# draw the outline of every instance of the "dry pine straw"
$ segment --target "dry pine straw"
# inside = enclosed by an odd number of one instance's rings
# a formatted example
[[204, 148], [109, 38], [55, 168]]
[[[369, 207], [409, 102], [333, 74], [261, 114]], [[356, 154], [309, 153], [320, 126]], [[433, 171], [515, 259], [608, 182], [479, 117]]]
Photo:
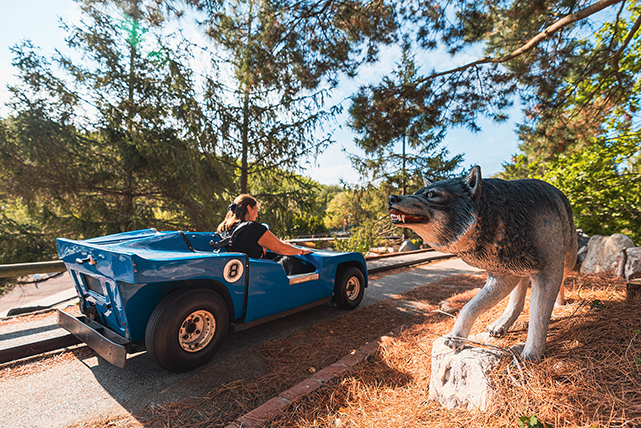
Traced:
[[[431, 364], [429, 355], [433, 339], [451, 330], [453, 320], [433, 317], [412, 326], [383, 346], [382, 351], [342, 378], [316, 391], [300, 402], [293, 405], [277, 420], [271, 421], [270, 426], [319, 427], [468, 427], [472, 426], [517, 427], [519, 417], [534, 414], [541, 420], [556, 427], [641, 427], [641, 320], [640, 301], [625, 303], [625, 283], [605, 276], [573, 276], [568, 278], [568, 305], [555, 310], [548, 335], [545, 358], [538, 362], [524, 364], [522, 387], [513, 381], [522, 377], [508, 357], [491, 376], [496, 391], [491, 408], [485, 412], [471, 412], [445, 409], [435, 402], [427, 401]], [[496, 341], [498, 346], [509, 347], [526, 340], [527, 314], [523, 314], [507, 337]], [[505, 301], [478, 319], [472, 333], [479, 332], [499, 315], [506, 305]]]

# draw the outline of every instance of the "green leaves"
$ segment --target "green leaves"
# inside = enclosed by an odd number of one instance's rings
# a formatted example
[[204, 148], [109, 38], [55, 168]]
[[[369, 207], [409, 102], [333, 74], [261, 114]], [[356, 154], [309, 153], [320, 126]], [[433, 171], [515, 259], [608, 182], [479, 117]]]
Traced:
[[638, 243], [641, 239], [641, 172], [638, 165], [641, 146], [640, 135], [633, 134], [614, 140], [599, 139], [590, 145], [570, 155], [561, 156], [553, 162], [547, 165], [547, 172], [541, 177], [562, 190], [568, 197], [573, 209], [576, 225], [590, 235], [594, 234], [609, 235], [613, 233], [625, 233]]
[[521, 416], [518, 420], [519, 426], [526, 428], [554, 428], [553, 426], [544, 422], [539, 420], [534, 414], [530, 416]]
[[[309, 162], [330, 143], [329, 137], [318, 137], [315, 131], [338, 110], [324, 108], [328, 91], [337, 86], [339, 73], [353, 74], [360, 63], [374, 59], [375, 43], [390, 41], [395, 27], [393, 9], [382, 1], [364, 2], [356, 1], [338, 2], [277, 2], [246, 0], [238, 2], [207, 4], [207, 18], [203, 22], [206, 32], [219, 55], [219, 65], [229, 70], [230, 84], [220, 85], [217, 76], [208, 80], [208, 111], [212, 123], [228, 152], [239, 159], [238, 169], [235, 173], [239, 180], [238, 192], [246, 194], [251, 176], [266, 170], [281, 170], [292, 172], [300, 169], [301, 165]], [[367, 53], [362, 51], [363, 46], [367, 46]]]
[[27, 42], [12, 49], [22, 82], [13, 89], [13, 115], [3, 122], [5, 137], [0, 142], [0, 156], [6, 168], [1, 171], [0, 198], [24, 204], [35, 227], [54, 235], [80, 238], [147, 227], [193, 229], [213, 229], [218, 220], [210, 214], [225, 203], [220, 195], [229, 182], [224, 164], [219, 163], [215, 145], [204, 146], [201, 142], [210, 141], [206, 120], [198, 102], [191, 72], [184, 64], [188, 59], [188, 45], [172, 46], [159, 34], [154, 34], [158, 47], [146, 56], [141, 41], [146, 31], [129, 15], [123, 23], [111, 18], [109, 7], [87, 3], [83, 8], [85, 19], [77, 25], [67, 26], [69, 47], [80, 52], [85, 60], [77, 61], [59, 54], [47, 61]]
[[125, 39], [131, 46], [136, 51], [138, 46], [142, 39], [143, 35], [147, 32], [147, 29], [140, 27], [139, 23], [132, 17], [125, 13], [124, 18], [121, 23], [119, 27], [126, 32], [129, 36]]

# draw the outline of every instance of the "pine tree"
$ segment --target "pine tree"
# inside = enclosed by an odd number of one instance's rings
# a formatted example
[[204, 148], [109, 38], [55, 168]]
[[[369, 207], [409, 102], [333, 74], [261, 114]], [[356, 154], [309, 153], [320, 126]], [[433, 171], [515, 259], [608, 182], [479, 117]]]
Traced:
[[238, 164], [229, 165], [236, 168], [241, 193], [248, 192], [249, 176], [267, 173], [276, 178], [281, 170], [286, 176], [311, 160], [331, 142], [328, 137], [317, 138], [314, 132], [326, 120], [338, 112], [339, 108], [325, 108], [325, 102], [331, 89], [337, 85], [339, 74], [353, 75], [361, 62], [376, 60], [376, 44], [392, 42], [395, 25], [393, 9], [380, 0], [372, 2], [348, 1], [290, 2], [286, 1], [246, 0], [244, 1], [208, 5], [207, 18], [203, 23], [214, 46], [225, 54], [221, 68], [228, 73], [210, 80], [208, 95], [210, 114], [224, 145], [233, 158], [238, 159]]
[[[210, 216], [227, 202], [218, 197], [229, 184], [217, 152], [215, 136], [197, 102], [192, 74], [184, 64], [188, 61], [188, 48], [159, 37], [149, 44], [137, 19], [131, 16], [112, 17], [113, 10], [88, 3], [82, 7], [87, 19], [78, 26], [67, 26], [69, 47], [83, 54], [84, 60], [79, 63], [59, 53], [51, 62], [39, 54], [29, 41], [13, 47], [14, 61], [22, 79], [21, 84], [11, 88], [13, 114], [3, 122], [6, 137], [0, 144], [0, 154], [3, 164], [1, 191], [4, 200], [18, 200], [29, 208], [30, 215], [46, 229], [77, 238], [148, 227], [177, 228], [212, 228], [218, 219]], [[63, 70], [62, 77], [54, 71], [54, 65]]]
[[[447, 96], [432, 91], [429, 86], [416, 84], [420, 76], [409, 43], [404, 43], [401, 60], [390, 76], [385, 76], [379, 85], [362, 87], [352, 99], [353, 102], [349, 110], [351, 118], [349, 125], [360, 137], [355, 139], [356, 144], [365, 151], [366, 157], [352, 156], [353, 164], [362, 175], [373, 180], [382, 178], [391, 183], [396, 183], [402, 194], [406, 194], [409, 178], [423, 175], [430, 179], [441, 179], [449, 176], [462, 160], [461, 154], [448, 159], [448, 149], [439, 146], [447, 128], [442, 117], [442, 109]], [[396, 153], [398, 143], [401, 148], [400, 153]]]

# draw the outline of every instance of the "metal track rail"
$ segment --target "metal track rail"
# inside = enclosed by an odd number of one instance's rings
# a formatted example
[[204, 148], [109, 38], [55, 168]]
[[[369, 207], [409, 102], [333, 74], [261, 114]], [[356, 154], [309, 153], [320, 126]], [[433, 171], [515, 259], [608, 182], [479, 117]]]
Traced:
[[447, 259], [454, 257], [453, 255], [445, 255], [417, 260], [410, 261], [387, 266], [376, 267], [368, 269], [368, 274], [373, 274], [400, 268], [409, 267], [415, 266], [427, 263], [433, 261]]
[[77, 344], [81, 343], [81, 341], [71, 334], [68, 334], [63, 336], [34, 342], [27, 344], [1, 350], [0, 351], [0, 364], [1, 364], [41, 354], [65, 348]]
[[[66, 335], [39, 341], [0, 350], [0, 364], [2, 364], [62, 349], [78, 344], [83, 343], [70, 333]], [[431, 254], [432, 250], [417, 250], [417, 251], [379, 256], [367, 258], [368, 261], [373, 261], [378, 259], [400, 257], [415, 254], [426, 253], [425, 257], [420, 258], [409, 261], [368, 268], [368, 274], [373, 274], [400, 268], [414, 266], [427, 263], [431, 261], [454, 257], [448, 254], [437, 255]]]

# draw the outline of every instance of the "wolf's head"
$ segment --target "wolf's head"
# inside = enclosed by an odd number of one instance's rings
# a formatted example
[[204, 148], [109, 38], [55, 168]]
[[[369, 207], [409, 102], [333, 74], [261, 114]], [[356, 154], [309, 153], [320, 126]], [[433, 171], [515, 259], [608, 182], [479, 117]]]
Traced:
[[480, 166], [474, 166], [466, 178], [459, 178], [449, 179], [433, 183], [425, 182], [426, 186], [418, 191], [413, 195], [406, 196], [390, 195], [388, 206], [393, 223], [401, 227], [408, 227], [420, 235], [428, 244], [437, 249], [447, 250], [459, 242], [472, 227], [476, 220], [476, 209], [481, 193], [482, 182]]

